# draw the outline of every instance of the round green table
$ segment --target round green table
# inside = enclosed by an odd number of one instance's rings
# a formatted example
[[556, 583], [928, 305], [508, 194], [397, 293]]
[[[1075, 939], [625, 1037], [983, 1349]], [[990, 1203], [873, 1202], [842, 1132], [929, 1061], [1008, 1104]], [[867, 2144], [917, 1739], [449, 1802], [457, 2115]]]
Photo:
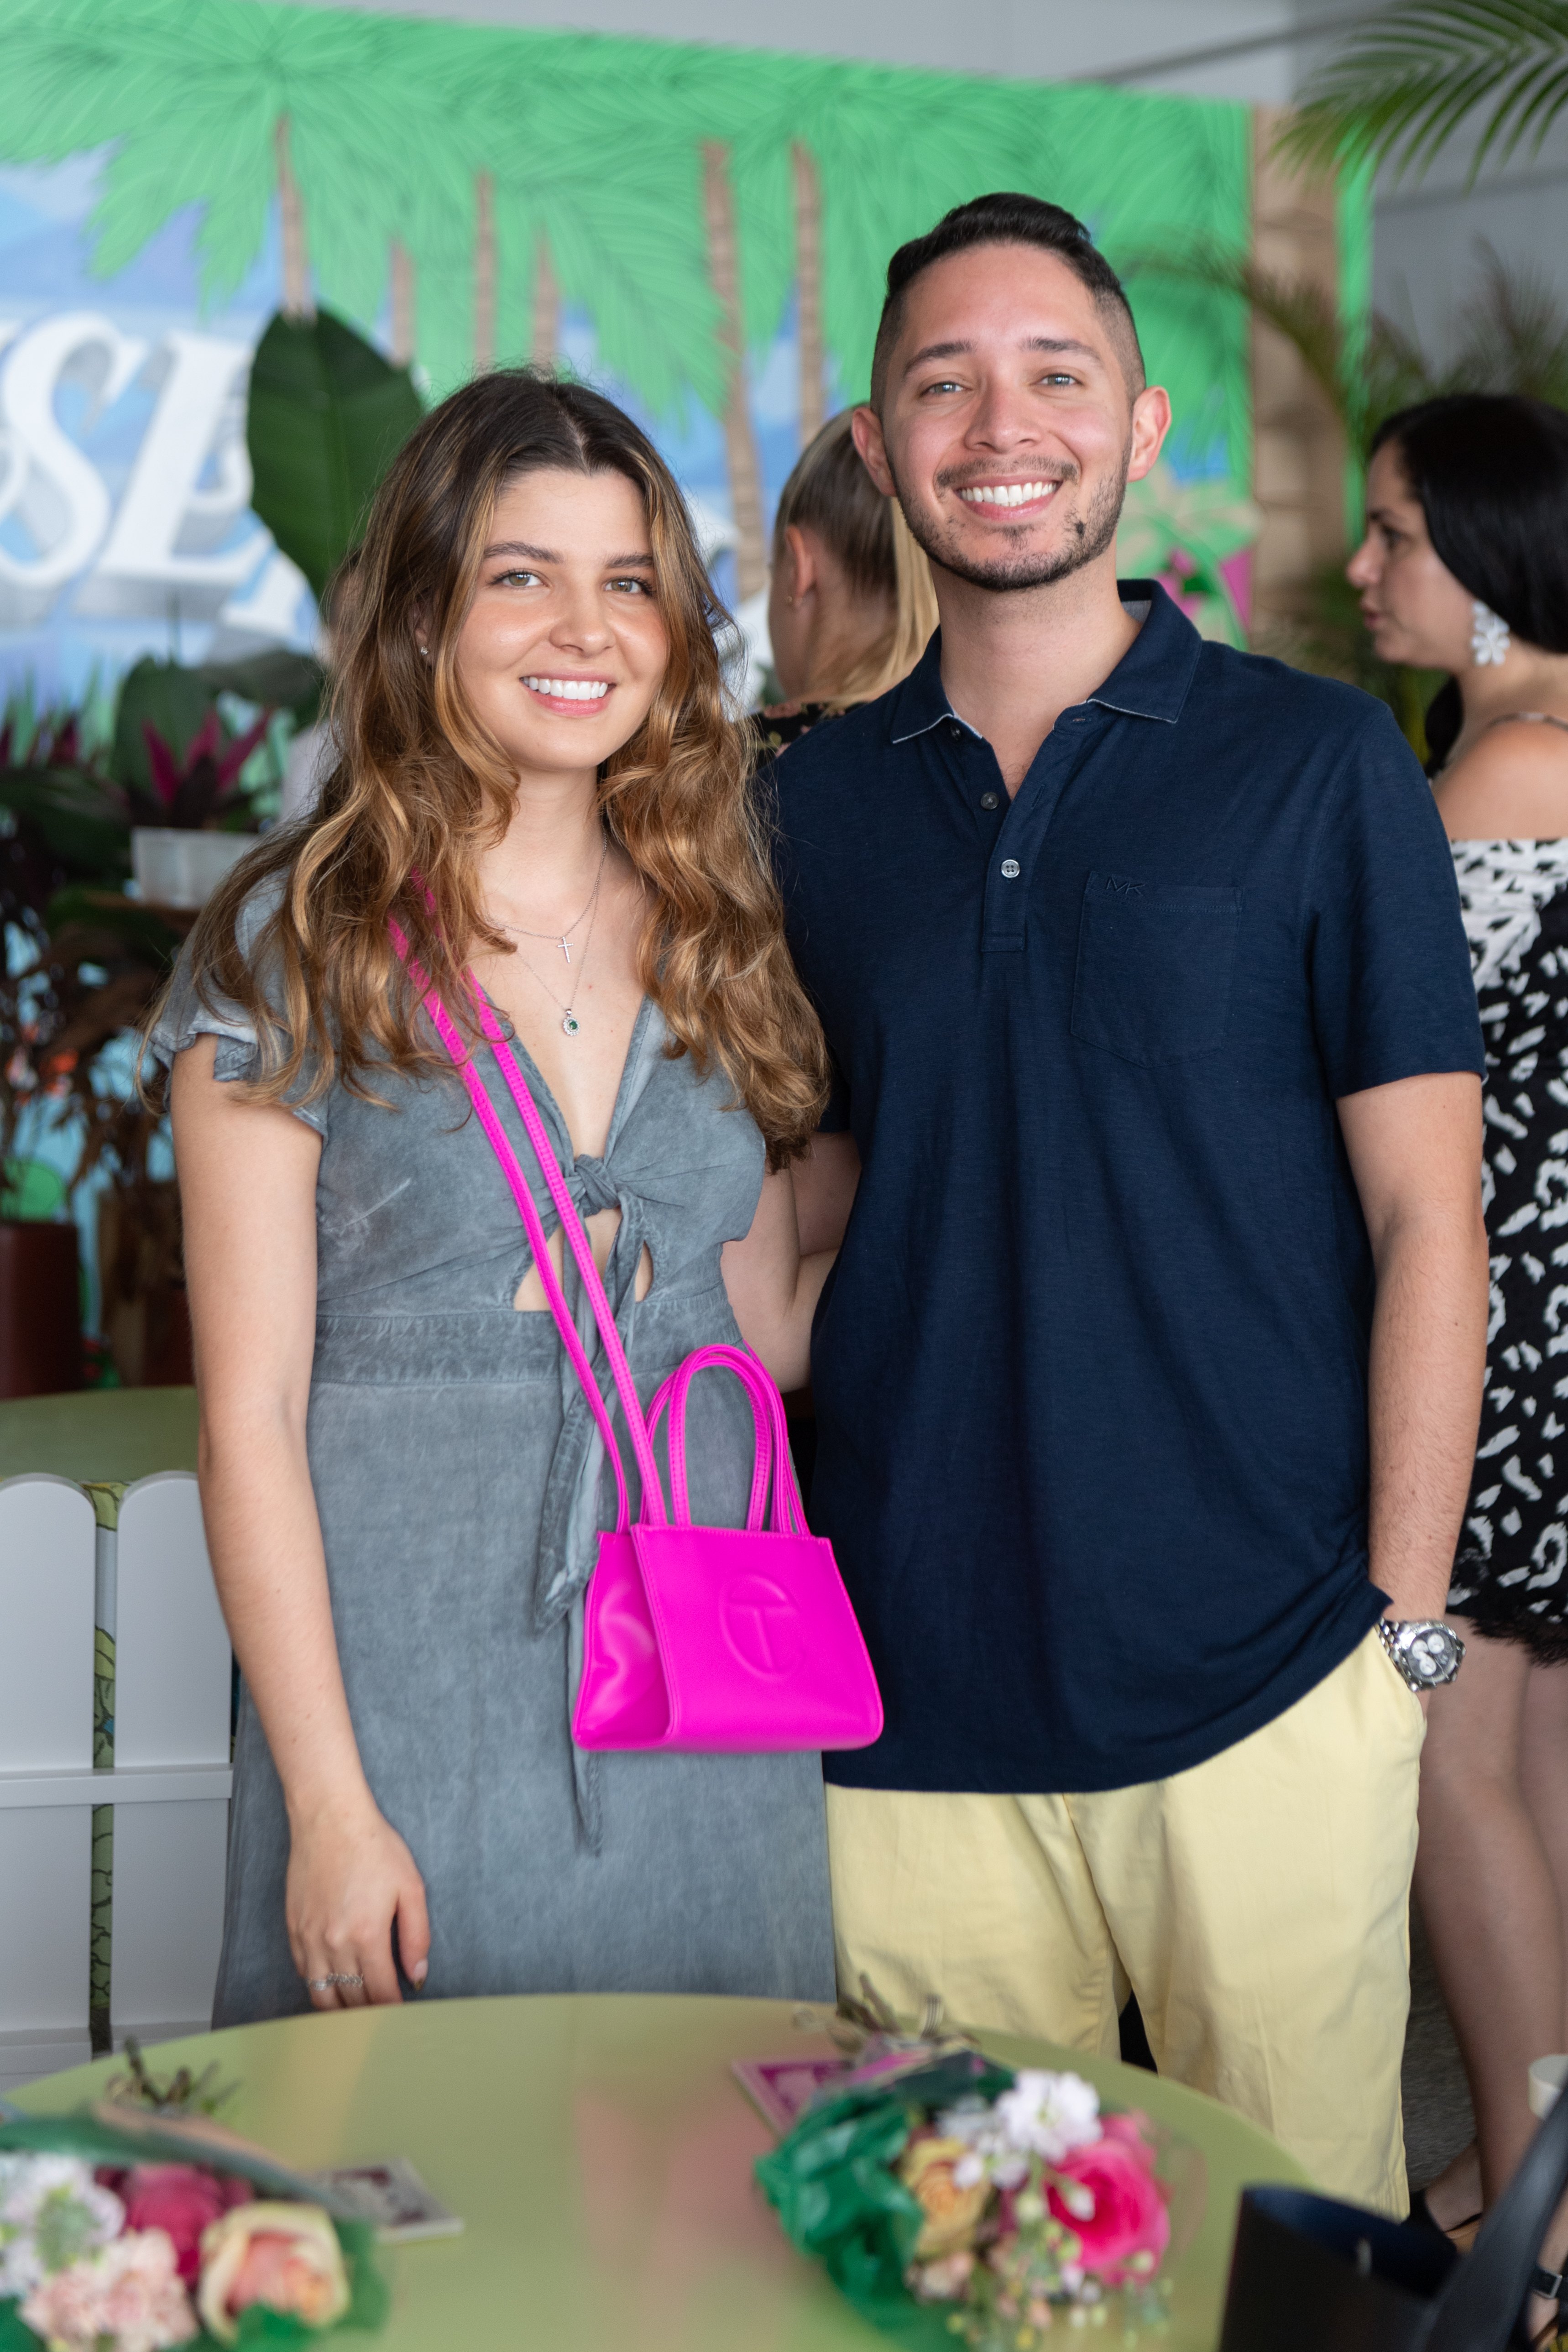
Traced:
[[[728, 2071], [732, 2059], [815, 2055], [830, 2045], [796, 2021], [822, 2017], [784, 2002], [704, 1998], [570, 1995], [421, 2003], [288, 2020], [163, 2044], [151, 2058], [155, 2074], [214, 2063], [240, 2086], [223, 2120], [301, 2169], [405, 2156], [466, 2224], [463, 2235], [387, 2252], [395, 2298], [385, 2352], [875, 2352], [888, 2344], [840, 2299], [823, 2273], [789, 2247], [752, 2179], [752, 2162], [772, 2136]], [[1247, 2181], [1303, 2182], [1305, 2175], [1268, 2137], [1205, 2097], [1122, 2065], [990, 2034], [984, 2046], [1007, 2063], [1070, 2066], [1096, 2082], [1109, 2104], [1140, 2106], [1200, 2150], [1207, 2173], [1201, 2221], [1176, 2267], [1172, 2326], [1155, 2338], [1163, 2352], [1212, 2352], [1216, 2344], [1238, 2191]], [[94, 2094], [120, 2062], [107, 2059], [26, 2087], [17, 2104], [38, 2113], [65, 2111]], [[1121, 2341], [1115, 2324], [1081, 2339], [1107, 2347]]]
[[159, 1472], [195, 1470], [198, 1420], [195, 1391], [186, 1386], [83, 1391], [0, 1402], [0, 1478], [47, 1472], [84, 1486], [97, 1483], [127, 1485]]

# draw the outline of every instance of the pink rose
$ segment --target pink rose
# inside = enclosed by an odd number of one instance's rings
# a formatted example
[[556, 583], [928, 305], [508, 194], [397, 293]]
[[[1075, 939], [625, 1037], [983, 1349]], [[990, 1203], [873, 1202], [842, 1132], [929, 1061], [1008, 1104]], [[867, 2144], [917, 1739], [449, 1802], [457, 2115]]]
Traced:
[[353, 2298], [340, 2245], [331, 2220], [321, 2209], [300, 2203], [258, 2200], [216, 2221], [204, 2235], [198, 2308], [208, 2331], [225, 2347], [237, 2340], [240, 2315], [254, 2303], [300, 2320], [310, 2329], [333, 2326], [348, 2309]]
[[162, 2230], [174, 2246], [180, 2278], [192, 2286], [199, 2275], [201, 2238], [205, 2230], [232, 2207], [249, 2201], [255, 2193], [248, 2183], [186, 2164], [154, 2164], [137, 2167], [123, 2178], [119, 2192], [126, 2209], [126, 2228], [135, 2231]]
[[1072, 2150], [1052, 2168], [1047, 2189], [1051, 2211], [1081, 2242], [1080, 2266], [1109, 2284], [1119, 2284], [1132, 2277], [1152, 2275], [1167, 2246], [1170, 2232], [1167, 2209], [1153, 2173], [1154, 2152], [1139, 2132], [1125, 2129], [1131, 2118], [1107, 2117], [1104, 2137]]

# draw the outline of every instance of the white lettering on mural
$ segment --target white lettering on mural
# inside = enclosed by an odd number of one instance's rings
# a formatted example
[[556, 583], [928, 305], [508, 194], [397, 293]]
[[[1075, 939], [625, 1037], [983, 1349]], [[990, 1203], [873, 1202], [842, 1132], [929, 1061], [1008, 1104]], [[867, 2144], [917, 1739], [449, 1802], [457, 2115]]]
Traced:
[[[252, 480], [243, 429], [248, 346], [230, 340], [172, 328], [154, 347], [98, 314], [74, 311], [20, 325], [0, 320], [0, 627], [29, 627], [45, 618], [75, 583], [72, 609], [85, 617], [216, 623], [242, 637], [288, 640], [295, 635], [307, 583], [247, 509]], [[116, 504], [110, 488], [80, 443], [137, 379], [154, 402]], [[73, 385], [79, 392], [78, 414], [61, 418], [62, 395]]]
[[228, 595], [252, 577], [269, 542], [264, 528], [253, 520], [236, 541], [236, 529], [247, 516], [252, 477], [244, 437], [244, 390], [251, 353], [245, 345], [176, 329], [168, 334], [142, 376], [156, 383], [157, 404], [134, 460], [107, 543], [76, 604], [79, 613], [120, 616], [163, 609], [174, 601], [185, 618], [213, 618]]
[[89, 425], [126, 391], [147, 352], [146, 341], [122, 334], [108, 319], [91, 313], [64, 313], [43, 320], [17, 337], [14, 324], [3, 331], [11, 347], [0, 385], [0, 527], [14, 516], [31, 542], [31, 552], [21, 552], [0, 538], [0, 625], [27, 626], [45, 617], [66, 583], [85, 570], [100, 544], [111, 515], [110, 495], [100, 473], [58, 418], [56, 395], [68, 380], [80, 383], [87, 394]]

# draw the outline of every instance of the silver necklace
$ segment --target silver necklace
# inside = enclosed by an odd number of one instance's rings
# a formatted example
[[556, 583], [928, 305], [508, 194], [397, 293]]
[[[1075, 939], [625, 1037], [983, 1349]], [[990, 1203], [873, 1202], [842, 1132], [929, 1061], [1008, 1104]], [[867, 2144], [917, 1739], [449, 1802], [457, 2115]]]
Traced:
[[[577, 982], [572, 1003], [563, 1003], [519, 949], [519, 959], [562, 1013], [561, 1028], [567, 1036], [574, 1037], [579, 1034], [581, 1024], [574, 1011], [575, 992], [584, 982], [587, 961], [596, 923], [597, 907], [604, 866], [602, 858], [599, 877], [588, 907], [583, 912], [591, 918], [579, 964], [576, 968]], [[555, 934], [522, 933], [524, 937], [556, 938]], [[559, 940], [564, 952], [567, 942], [563, 937]], [[511, 927], [499, 926], [504, 929]]]
[[512, 937], [549, 940], [558, 945], [567, 964], [571, 964], [570, 937], [596, 906], [609, 845], [607, 833], [605, 838], [595, 884], [590, 898], [577, 918], [561, 932], [541, 933], [496, 921], [494, 927]]

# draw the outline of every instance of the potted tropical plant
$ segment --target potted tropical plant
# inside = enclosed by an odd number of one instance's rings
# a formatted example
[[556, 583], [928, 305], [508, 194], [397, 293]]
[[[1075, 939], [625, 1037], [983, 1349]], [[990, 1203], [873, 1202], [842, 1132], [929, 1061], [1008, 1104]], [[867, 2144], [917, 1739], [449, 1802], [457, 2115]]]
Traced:
[[86, 714], [65, 709], [36, 714], [23, 698], [13, 702], [0, 723], [0, 1398], [51, 1391], [78, 1386], [81, 1363], [78, 1234], [68, 1214], [65, 1188], [16, 1156], [18, 1130], [27, 1113], [61, 1094], [62, 1076], [50, 1053], [67, 982], [51, 953], [46, 909], [62, 886], [83, 879], [111, 885], [125, 871], [125, 829], [105, 800], [103, 745], [93, 742]]
[[[221, 845], [226, 863], [249, 845], [277, 771], [274, 760], [241, 777], [260, 747], [270, 714], [231, 730], [216, 706], [220, 692], [269, 696], [313, 710], [321, 681], [312, 663], [287, 655], [235, 671], [192, 671], [147, 660], [123, 681], [111, 730], [93, 732], [84, 713], [60, 710], [36, 721], [18, 708], [0, 740], [0, 917], [8, 947], [0, 983], [0, 1160], [14, 1160], [19, 1126], [75, 1127], [79, 1140], [66, 1191], [101, 1170], [97, 1237], [101, 1324], [119, 1378], [132, 1384], [179, 1382], [191, 1377], [175, 1185], [157, 1165], [158, 1118], [135, 1096], [130, 1037], [167, 973], [203, 894], [200, 877], [138, 853], [138, 832]], [[75, 1224], [6, 1207], [25, 1197], [16, 1184], [0, 1200], [0, 1394], [75, 1386], [80, 1363]], [[145, 876], [140, 898], [125, 890], [134, 863]]]
[[230, 734], [201, 672], [145, 657], [126, 675], [120, 695], [111, 757], [112, 774], [129, 815], [132, 864], [141, 897], [151, 904], [184, 910], [197, 909], [247, 846], [260, 822], [255, 797], [240, 781], [247, 763], [266, 738], [273, 713], [268, 709], [242, 733]]

